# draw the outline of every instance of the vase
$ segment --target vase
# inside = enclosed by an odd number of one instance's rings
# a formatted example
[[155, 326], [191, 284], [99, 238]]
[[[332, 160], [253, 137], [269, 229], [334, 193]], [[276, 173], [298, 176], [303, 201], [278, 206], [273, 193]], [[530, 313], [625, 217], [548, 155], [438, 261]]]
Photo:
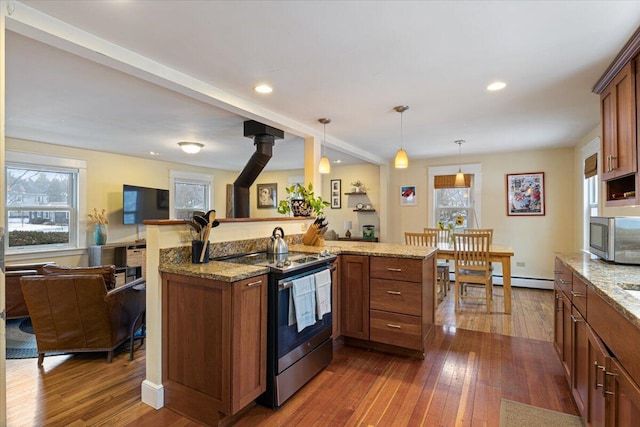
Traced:
[[98, 245], [105, 245], [107, 240], [107, 232], [106, 225], [104, 224], [96, 224], [94, 235], [95, 244]]
[[307, 217], [311, 215], [312, 207], [308, 204], [306, 200], [302, 199], [291, 199], [291, 209], [294, 217]]

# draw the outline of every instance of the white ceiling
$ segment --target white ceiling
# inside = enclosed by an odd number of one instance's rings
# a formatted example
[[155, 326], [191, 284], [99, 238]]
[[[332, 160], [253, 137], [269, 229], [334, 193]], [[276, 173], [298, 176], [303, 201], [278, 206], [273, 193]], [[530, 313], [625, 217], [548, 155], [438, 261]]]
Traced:
[[[81, 1], [29, 0], [16, 3], [7, 28], [31, 36], [24, 25], [12, 25], [12, 20], [47, 31], [59, 24], [76, 40], [96, 36], [158, 64], [154, 67], [170, 82], [175, 73], [192, 78], [204, 89], [191, 98], [184, 95], [195, 91], [163, 87], [109, 67], [9, 31], [7, 39], [7, 136], [147, 157], [149, 151], [160, 152], [159, 159], [232, 170], [242, 169], [253, 149], [250, 139], [242, 137], [242, 121], [262, 115], [266, 123], [279, 124], [287, 131], [285, 141], [277, 141], [269, 169], [302, 168], [302, 135], [323, 136], [319, 117], [329, 117], [334, 121], [327, 126], [327, 145], [375, 162], [390, 162], [400, 144], [400, 116], [392, 107], [405, 103], [411, 107], [403, 116], [404, 145], [411, 159], [455, 155], [459, 148], [452, 141], [465, 138], [464, 154], [471, 154], [573, 145], [599, 122], [599, 99], [590, 89], [640, 23], [640, 1], [471, 1], [131, 1]], [[198, 156], [182, 155], [175, 144], [182, 140], [197, 140], [206, 146]], [[261, 81], [272, 85], [275, 92], [266, 96], [255, 94], [251, 88]], [[488, 93], [485, 85], [499, 78], [509, 85], [502, 92]], [[337, 151], [327, 151], [332, 160], [343, 155]], [[30, 18], [41, 11], [49, 20]], [[55, 17], [76, 29], [49, 19]]]

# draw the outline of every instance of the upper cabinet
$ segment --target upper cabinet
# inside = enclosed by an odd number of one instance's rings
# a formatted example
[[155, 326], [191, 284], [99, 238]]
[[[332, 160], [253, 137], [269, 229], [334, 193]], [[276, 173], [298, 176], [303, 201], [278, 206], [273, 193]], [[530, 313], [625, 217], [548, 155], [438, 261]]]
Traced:
[[602, 131], [601, 146], [602, 162], [600, 166], [601, 178], [604, 183], [605, 193], [603, 198], [606, 206], [621, 206], [638, 204], [637, 190], [640, 180], [638, 176], [638, 135], [640, 92], [640, 56], [640, 29], [638, 29], [616, 57], [613, 62], [593, 88], [593, 92], [600, 95]]
[[635, 61], [630, 61], [607, 87], [601, 95], [602, 137], [602, 179], [606, 181], [637, 172], [636, 125], [636, 98], [635, 94], [636, 82], [634, 67]]

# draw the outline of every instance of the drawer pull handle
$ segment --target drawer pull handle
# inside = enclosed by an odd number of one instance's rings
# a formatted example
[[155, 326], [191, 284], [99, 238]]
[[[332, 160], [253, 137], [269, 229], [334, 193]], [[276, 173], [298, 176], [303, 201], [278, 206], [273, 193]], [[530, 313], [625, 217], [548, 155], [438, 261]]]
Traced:
[[262, 283], [262, 280], [258, 280], [258, 281], [248, 283], [246, 286], [249, 287], [251, 287]]
[[393, 324], [387, 324], [387, 327], [398, 329], [401, 329], [401, 325]]
[[388, 290], [387, 293], [393, 295], [399, 295], [397, 296], [401, 295], [401, 292], [399, 291], [394, 291]]
[[573, 291], [571, 291], [571, 295], [574, 297], [585, 297], [585, 295], [581, 293]]
[[402, 272], [402, 269], [398, 268], [392, 268], [388, 267], [387, 270], [389, 271], [398, 272]]
[[615, 392], [609, 391], [606, 388], [607, 380], [607, 376], [618, 376], [618, 374], [611, 372], [604, 371], [604, 378], [603, 391], [602, 396], [605, 397], [607, 396], [605, 395], [615, 395]]
[[583, 321], [584, 320], [579, 319], [575, 316], [572, 313], [570, 316], [573, 322], [576, 323]]
[[605, 372], [606, 371], [604, 366], [600, 366], [596, 360], [594, 363], [594, 389], [598, 390], [597, 389], [604, 386], [604, 384], [600, 383], [598, 383], [598, 375], [599, 371]]

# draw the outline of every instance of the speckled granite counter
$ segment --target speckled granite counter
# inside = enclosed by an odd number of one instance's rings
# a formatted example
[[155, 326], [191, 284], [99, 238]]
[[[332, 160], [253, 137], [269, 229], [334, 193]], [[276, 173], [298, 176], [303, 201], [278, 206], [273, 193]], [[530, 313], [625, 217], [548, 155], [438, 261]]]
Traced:
[[[197, 277], [230, 282], [241, 280], [263, 274], [268, 273], [268, 268], [264, 267], [237, 264], [217, 261], [211, 261], [205, 264], [194, 264], [190, 262], [190, 255], [185, 252], [190, 251], [190, 247], [182, 247], [176, 249], [165, 250], [166, 254], [161, 255], [160, 272], [180, 274]], [[303, 251], [317, 253], [324, 250], [328, 250], [334, 254], [345, 254], [379, 256], [389, 256], [399, 258], [407, 258], [420, 259], [425, 258], [436, 252], [436, 248], [432, 248], [394, 244], [353, 242], [329, 241], [323, 246], [308, 246], [300, 244], [289, 245], [289, 251]]]
[[591, 284], [596, 293], [637, 327], [640, 328], [640, 299], [635, 297], [623, 289], [619, 284], [635, 284], [640, 286], [640, 266], [631, 266], [611, 264], [598, 259], [588, 254], [578, 253], [557, 253], [558, 257], [585, 281]]

